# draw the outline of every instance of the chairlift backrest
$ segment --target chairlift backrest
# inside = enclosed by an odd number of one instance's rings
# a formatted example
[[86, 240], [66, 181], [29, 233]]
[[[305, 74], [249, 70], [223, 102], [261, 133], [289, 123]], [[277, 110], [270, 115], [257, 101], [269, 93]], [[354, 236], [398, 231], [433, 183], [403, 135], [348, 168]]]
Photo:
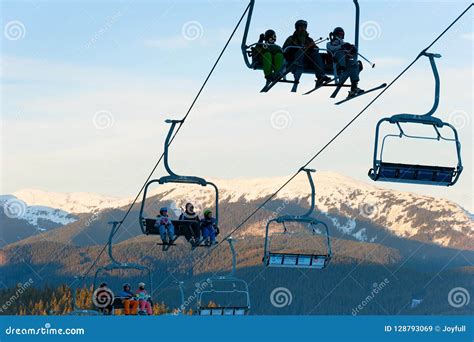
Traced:
[[[440, 92], [440, 80], [438, 71], [436, 66], [435, 59], [442, 56], [438, 54], [428, 53], [424, 50], [418, 57], [426, 57], [429, 59], [435, 82], [434, 98], [434, 102], [430, 110], [424, 114], [399, 114], [379, 120], [376, 127], [373, 162], [373, 166], [369, 171], [369, 177], [375, 181], [422, 184], [444, 186], [450, 186], [456, 183], [463, 169], [461, 157], [461, 145], [456, 128], [434, 116], [439, 104]], [[437, 141], [441, 140], [454, 142], [458, 161], [456, 167], [451, 167], [411, 164], [387, 162], [383, 160], [384, 145], [387, 139], [392, 137], [418, 139], [423, 139]], [[406, 123], [418, 125], [425, 125], [432, 126], [435, 132], [436, 137], [419, 136], [406, 134], [406, 133], [401, 125]], [[383, 123], [396, 125], [399, 131], [398, 135], [392, 134], [388, 134], [383, 137], [381, 145], [379, 150], [379, 136], [381, 127]], [[445, 138], [439, 129], [447, 126], [453, 133], [453, 138]]]
[[[264, 246], [264, 253], [263, 262], [265, 266], [288, 267], [297, 267], [320, 268], [326, 267], [332, 257], [332, 253], [328, 226], [324, 222], [312, 217], [315, 206], [315, 188], [311, 173], [316, 171], [311, 169], [301, 169], [306, 172], [311, 189], [311, 203], [308, 211], [302, 215], [283, 215], [268, 221], [266, 227], [266, 232]], [[306, 223], [313, 226], [320, 225], [324, 228], [324, 233], [326, 244], [326, 254], [320, 254], [295, 253], [277, 252], [271, 251], [271, 244], [270, 227], [272, 223], [282, 224], [284, 229], [284, 233], [286, 233], [286, 228], [285, 223]]]
[[[206, 279], [203, 283], [209, 284], [199, 291], [197, 303], [197, 311], [198, 315], [244, 315], [248, 313], [250, 309], [250, 296], [247, 282], [245, 280], [235, 277], [236, 263], [236, 252], [233, 243], [233, 238], [230, 237], [226, 239], [232, 254], [232, 268], [230, 274], [223, 276], [216, 276]], [[203, 302], [206, 295], [216, 295], [218, 294], [228, 296], [233, 296], [237, 295], [242, 296], [245, 300], [245, 305], [243, 302], [236, 305], [219, 305], [221, 304], [216, 302], [217, 306], [213, 307], [208, 306], [208, 303]], [[216, 284], [232, 284], [232, 289], [221, 289], [217, 288]]]

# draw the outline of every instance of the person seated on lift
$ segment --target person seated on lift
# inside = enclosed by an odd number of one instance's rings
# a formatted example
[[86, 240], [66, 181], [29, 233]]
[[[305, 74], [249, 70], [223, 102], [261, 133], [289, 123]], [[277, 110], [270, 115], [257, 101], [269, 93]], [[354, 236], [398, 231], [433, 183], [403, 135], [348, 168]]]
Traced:
[[298, 83], [304, 68], [314, 70], [317, 79], [316, 86], [321, 86], [326, 82], [331, 81], [329, 77], [325, 75], [323, 59], [315, 42], [309, 35], [307, 31], [308, 23], [304, 20], [298, 20], [295, 24], [295, 32], [287, 38], [283, 46], [283, 50], [290, 46], [298, 46], [300, 49], [288, 49], [285, 53], [286, 60], [296, 66], [294, 73], [296, 83], [293, 85], [292, 92], [296, 92]]
[[124, 306], [124, 311], [125, 315], [136, 314], [138, 309], [139, 303], [134, 297], [134, 293], [131, 290], [130, 284], [126, 283], [123, 285], [123, 289], [119, 294], [119, 299], [120, 297]]
[[150, 296], [145, 289], [145, 283], [141, 282], [138, 285], [138, 289], [135, 294], [135, 296], [137, 299], [139, 303], [140, 312], [145, 313], [149, 315], [152, 315], [153, 311], [152, 310], [151, 304], [149, 300]]
[[342, 27], [336, 27], [330, 34], [330, 40], [327, 44], [327, 50], [333, 54], [334, 61], [341, 70], [349, 76], [351, 83], [351, 90], [349, 91], [348, 98], [360, 95], [365, 91], [359, 88], [358, 89], [359, 75], [359, 65], [357, 59], [357, 50], [355, 46], [344, 41], [345, 33]]
[[[194, 206], [193, 204], [188, 202], [185, 206], [185, 210], [183, 211], [179, 217], [179, 220], [184, 220], [200, 222], [200, 220], [199, 216], [194, 210]], [[192, 243], [196, 243], [195, 238], [199, 236], [199, 231], [196, 231], [192, 230], [184, 233], [186, 240]]]
[[256, 49], [259, 55], [260, 54], [262, 58], [263, 70], [266, 81], [266, 85], [270, 84], [271, 82], [280, 79], [284, 63], [284, 58], [282, 50], [280, 46], [276, 44], [276, 34], [274, 30], [270, 29], [265, 32], [265, 33], [260, 35], [260, 38], [256, 46]]
[[185, 206], [185, 210], [180, 214], [179, 219], [179, 220], [183, 220], [200, 221], [198, 214], [194, 211], [194, 206], [193, 204], [188, 202]]
[[212, 212], [209, 208], [204, 211], [204, 217], [202, 221], [201, 222], [201, 227], [204, 240], [206, 245], [211, 246], [209, 245], [217, 244], [216, 238], [217, 232], [218, 234], [218, 229], [215, 218], [212, 217]]
[[155, 227], [158, 227], [163, 244], [171, 244], [174, 240], [175, 236], [174, 235], [174, 227], [171, 221], [168, 216], [168, 211], [166, 207], [164, 207], [160, 209], [160, 213], [157, 217], [156, 224], [155, 222]]

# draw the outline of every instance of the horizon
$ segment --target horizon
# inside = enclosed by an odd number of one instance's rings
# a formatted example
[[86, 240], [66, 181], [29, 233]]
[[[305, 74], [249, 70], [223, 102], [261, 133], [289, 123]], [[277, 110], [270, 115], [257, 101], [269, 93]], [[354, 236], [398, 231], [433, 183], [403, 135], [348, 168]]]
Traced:
[[[109, 194], [93, 192], [63, 192], [51, 191], [47, 189], [35, 188], [25, 188], [6, 194], [0, 194], [0, 197], [11, 195], [19, 198], [28, 205], [48, 206], [45, 204], [31, 204], [22, 198], [20, 193], [37, 192], [56, 195], [91, 195], [110, 200], [125, 202], [120, 205], [129, 205], [125, 201], [132, 202], [137, 193], [123, 196], [114, 196]], [[439, 200], [448, 200], [467, 212], [470, 216], [474, 215], [474, 211], [466, 207], [459, 203], [443, 197], [424, 195], [414, 191], [393, 189], [388, 189], [378, 186], [380, 183], [376, 184], [372, 184], [373, 182], [359, 180], [339, 173], [328, 171], [315, 172], [314, 178], [316, 189], [316, 196], [318, 196], [318, 174], [324, 177], [331, 176], [341, 177], [346, 179], [350, 182], [354, 182], [356, 186], [359, 185], [369, 187], [373, 187], [379, 190], [386, 190], [419, 196], [427, 196]], [[213, 182], [217, 181], [228, 182], [223, 186], [216, 184], [221, 191], [227, 189], [230, 183], [235, 183], [239, 182], [248, 183], [259, 180], [268, 181], [279, 181], [284, 182], [290, 175], [285, 176], [259, 177], [252, 178], [250, 177], [242, 177], [222, 179], [216, 178], [210, 178], [206, 179]], [[304, 187], [303, 191], [310, 190], [305, 177], [302, 175], [288, 185], [288, 190], [296, 187], [296, 181], [299, 185]], [[149, 196], [155, 196], [161, 190], [154, 188], [149, 191]], [[281, 192], [275, 198], [276, 199], [289, 197]], [[299, 195], [310, 196], [310, 192], [306, 193], [294, 193], [297, 198]], [[323, 182], [325, 186], [332, 186], [336, 183], [328, 182]], [[35, 203], [41, 203], [41, 199], [36, 199], [32, 201]], [[238, 188], [244, 193], [250, 193], [245, 189]], [[137, 202], [141, 203], [141, 195]], [[167, 188], [172, 185], [166, 185]], [[100, 210], [108, 208], [107, 206]], [[194, 189], [199, 190], [199, 188]]]

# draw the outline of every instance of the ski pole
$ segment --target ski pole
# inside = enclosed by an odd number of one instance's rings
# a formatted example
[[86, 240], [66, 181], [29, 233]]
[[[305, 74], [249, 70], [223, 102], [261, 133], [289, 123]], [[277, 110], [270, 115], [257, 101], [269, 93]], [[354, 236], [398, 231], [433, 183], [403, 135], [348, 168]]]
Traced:
[[325, 38], [319, 37], [315, 42], [315, 44], [319, 44], [325, 41], [329, 40], [329, 38]]
[[364, 59], [364, 60], [370, 64], [373, 69], [375, 67], [375, 63], [373, 63], [365, 57], [359, 53], [357, 54]]

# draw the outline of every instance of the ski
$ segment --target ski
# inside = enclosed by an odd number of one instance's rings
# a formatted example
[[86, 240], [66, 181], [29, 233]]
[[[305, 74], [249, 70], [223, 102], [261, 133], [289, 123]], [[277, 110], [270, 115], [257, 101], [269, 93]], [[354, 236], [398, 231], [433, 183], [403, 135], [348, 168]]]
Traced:
[[315, 91], [321, 88], [322, 87], [326, 86], [333, 81], [334, 81], [334, 78], [331, 78], [331, 79], [318, 86], [316, 86], [312, 89], [308, 91], [305, 93], [303, 93], [303, 95], [307, 95], [310, 94]]
[[339, 105], [346, 102], [356, 98], [367, 94], [374, 91], [385, 88], [388, 85], [385, 83], [381, 84], [381, 85], [365, 91], [361, 93], [358, 95], [351, 97], [346, 97], [345, 99], [335, 103], [335, 105]]
[[343, 86], [345, 86], [344, 84], [348, 78], [348, 76], [344, 76], [344, 75], [340, 77], [340, 82], [336, 84], [337, 86], [333, 93], [331, 94], [330, 98], [335, 98]]
[[295, 83], [295, 81], [286, 80], [285, 78], [290, 72], [290, 70], [287, 71], [283, 73], [276, 79], [267, 84], [262, 88], [260, 92], [268, 92], [274, 86], [278, 83], [280, 82], [285, 83]]

